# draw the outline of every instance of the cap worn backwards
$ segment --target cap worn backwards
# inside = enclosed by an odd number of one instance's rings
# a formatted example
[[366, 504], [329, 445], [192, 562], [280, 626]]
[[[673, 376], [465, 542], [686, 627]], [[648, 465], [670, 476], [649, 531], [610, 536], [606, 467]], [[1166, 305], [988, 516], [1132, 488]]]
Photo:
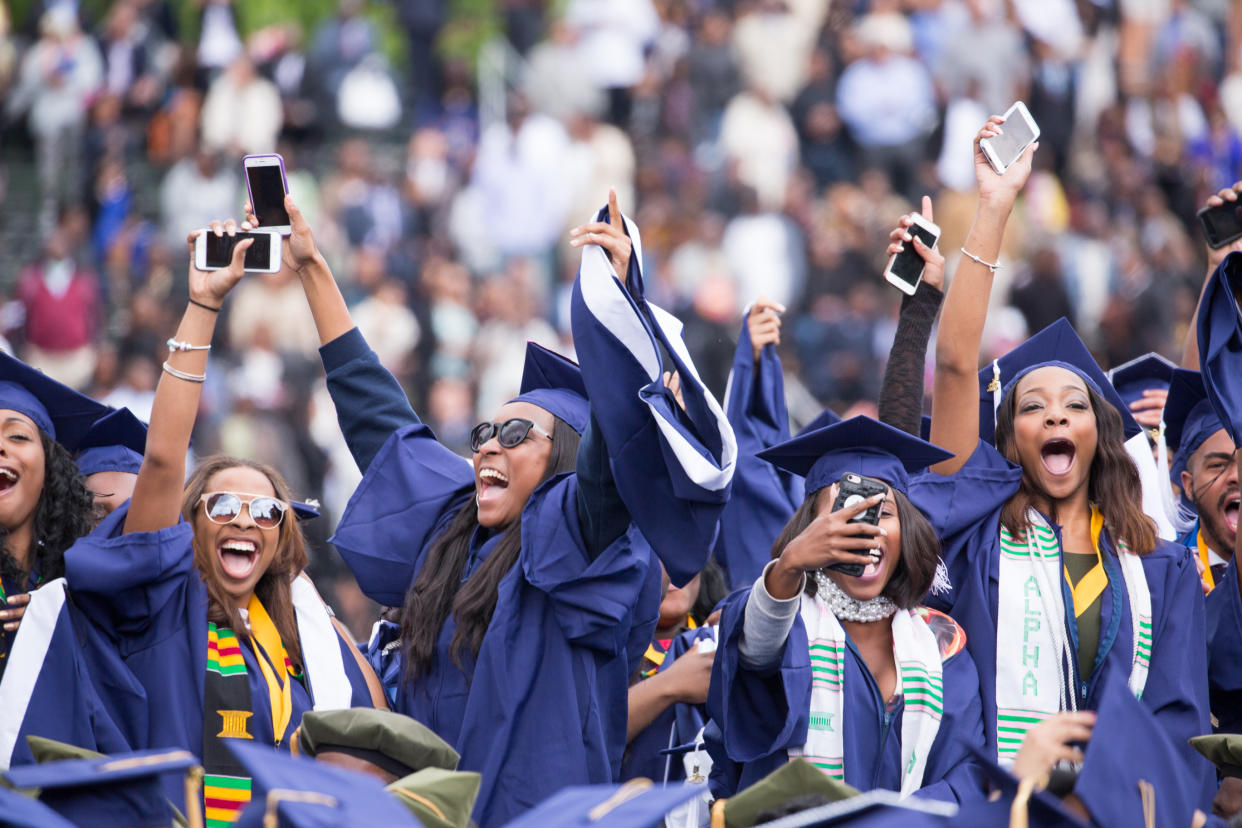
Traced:
[[1168, 388], [1174, 371], [1178, 368], [1173, 362], [1155, 352], [1151, 352], [1110, 369], [1107, 373], [1109, 381], [1127, 406], [1140, 399], [1147, 390]]
[[929, 466], [951, 458], [953, 454], [919, 438], [866, 416], [858, 416], [820, 429], [800, 433], [797, 437], [760, 452], [758, 456], [779, 467], [804, 477], [807, 496], [834, 483], [847, 471], [883, 480], [904, 493], [909, 486], [909, 476]]
[[579, 366], [574, 362], [533, 342], [528, 342], [520, 392], [511, 402], [528, 402], [546, 410], [563, 421], [580, 434], [585, 430], [589, 416], [589, 402]]
[[1141, 429], [1126, 405], [1068, 321], [1061, 318], [979, 371], [980, 399], [980, 437], [994, 444], [996, 410], [1002, 400], [1025, 374], [1043, 367], [1061, 367], [1080, 377], [1093, 392], [1114, 406], [1121, 417], [1126, 439], [1141, 433]]
[[1164, 433], [1167, 444], [1174, 453], [1170, 463], [1170, 478], [1179, 485], [1181, 472], [1185, 470], [1189, 459], [1209, 437], [1225, 427], [1209, 400], [1200, 372], [1177, 368], [1173, 376], [1163, 414]]
[[75, 461], [82, 476], [109, 471], [114, 471], [137, 474], [142, 464], [148, 427], [127, 408], [121, 408], [109, 412], [94, 423], [81, 439]]

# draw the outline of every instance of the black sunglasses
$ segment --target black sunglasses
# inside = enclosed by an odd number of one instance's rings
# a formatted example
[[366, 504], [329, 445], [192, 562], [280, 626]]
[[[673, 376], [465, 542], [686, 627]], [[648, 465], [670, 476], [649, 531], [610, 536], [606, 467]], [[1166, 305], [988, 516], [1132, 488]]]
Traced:
[[511, 418], [501, 423], [487, 422], [478, 423], [471, 432], [470, 443], [473, 452], [477, 452], [495, 435], [500, 445], [505, 448], [513, 448], [523, 442], [533, 430], [551, 440], [552, 436], [531, 421], [523, 418]]
[[254, 496], [247, 500], [236, 494], [228, 492], [216, 492], [202, 495], [200, 499], [205, 505], [205, 512], [210, 521], [220, 524], [229, 524], [239, 516], [243, 505], [247, 507], [252, 520], [260, 529], [270, 529], [280, 525], [286, 510], [285, 504], [276, 498], [265, 496]]

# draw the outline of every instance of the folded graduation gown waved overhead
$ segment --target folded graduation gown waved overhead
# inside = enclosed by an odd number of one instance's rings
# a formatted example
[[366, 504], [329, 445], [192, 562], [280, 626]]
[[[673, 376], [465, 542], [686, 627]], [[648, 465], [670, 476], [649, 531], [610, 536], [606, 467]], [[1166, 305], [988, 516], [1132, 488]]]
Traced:
[[1216, 587], [1206, 598], [1206, 620], [1208, 647], [1208, 679], [1212, 713], [1217, 719], [1217, 733], [1242, 733], [1242, 596], [1239, 592], [1238, 562], [1235, 557], [1230, 562]]
[[1242, 255], [1231, 253], [1220, 264], [1205, 286], [1197, 322], [1197, 335], [1200, 354], [1200, 368], [1207, 395], [1217, 415], [1237, 444], [1242, 433], [1242, 318], [1236, 296], [1242, 285]]
[[[603, 247], [585, 246], [572, 297], [572, 324], [576, 351], [594, 411], [611, 412], [599, 421], [612, 461], [616, 487], [631, 516], [665, 566], [674, 584], [684, 585], [702, 568], [715, 541], [721, 512], [728, 499], [737, 456], [736, 438], [722, 410], [700, 380], [680, 335], [681, 325], [673, 316], [646, 301], [641, 268], [642, 246], [637, 226], [626, 217], [624, 225], [633, 245], [628, 274], [615, 274]], [[683, 411], [661, 377], [666, 370], [679, 373], [685, 407]], [[596, 221], [608, 221], [606, 207], [596, 214]], [[635, 393], [643, 405], [635, 405]]]
[[[131, 748], [106, 709], [92, 679], [85, 654], [79, 641], [79, 628], [86, 620], [73, 617], [64, 578], [51, 581], [32, 593], [9, 657], [10, 667], [0, 679], [0, 770], [34, 761], [25, 737], [29, 735], [40, 736], [102, 753], [127, 753]], [[103, 653], [103, 657], [114, 659], [119, 672], [126, 671], [114, 654]]]

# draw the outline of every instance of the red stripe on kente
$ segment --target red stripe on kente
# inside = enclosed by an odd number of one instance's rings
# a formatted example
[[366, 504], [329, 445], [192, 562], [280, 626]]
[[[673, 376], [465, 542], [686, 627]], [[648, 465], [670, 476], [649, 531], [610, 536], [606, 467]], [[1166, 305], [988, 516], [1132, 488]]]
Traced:
[[216, 648], [218, 653], [221, 655], [238, 655], [242, 653], [239, 645], [232, 645], [230, 646], [225, 646]]
[[245, 806], [249, 804], [247, 801], [238, 801], [205, 797], [204, 799], [206, 807], [238, 811], [242, 810]]

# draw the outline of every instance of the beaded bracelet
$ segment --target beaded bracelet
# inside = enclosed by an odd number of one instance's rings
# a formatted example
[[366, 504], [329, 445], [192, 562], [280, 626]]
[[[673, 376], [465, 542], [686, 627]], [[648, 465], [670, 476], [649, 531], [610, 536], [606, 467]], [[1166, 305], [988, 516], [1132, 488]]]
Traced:
[[178, 370], [165, 361], [163, 364], [163, 370], [167, 373], [176, 378], [186, 381], [201, 384], [205, 382], [206, 374], [194, 374]]
[[966, 250], [964, 246], [960, 249], [963, 254], [975, 262], [987, 268], [993, 276], [996, 272], [996, 271], [1002, 267], [1002, 263], [990, 263], [975, 255]]
[[196, 346], [184, 341], [181, 341], [171, 337], [167, 340], [166, 345], [171, 352], [202, 351], [207, 351], [211, 350], [211, 345], [200, 346]]

